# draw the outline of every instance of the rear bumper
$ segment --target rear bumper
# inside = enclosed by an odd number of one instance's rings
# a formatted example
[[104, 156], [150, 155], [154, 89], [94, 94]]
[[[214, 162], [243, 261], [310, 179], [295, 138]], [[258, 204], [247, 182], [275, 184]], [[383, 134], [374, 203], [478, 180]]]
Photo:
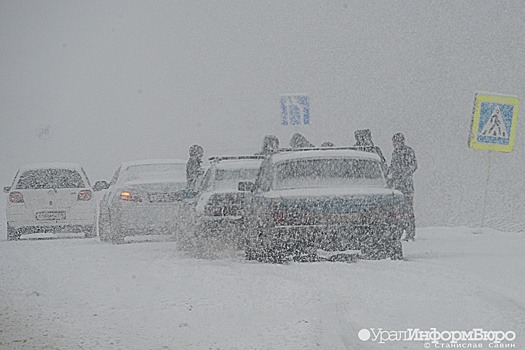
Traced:
[[[22, 207], [10, 208], [8, 207], [6, 211], [6, 218], [9, 226], [17, 230], [48, 230], [45, 232], [57, 232], [61, 230], [67, 230], [63, 228], [94, 226], [96, 211], [93, 206], [83, 206], [78, 208], [70, 208], [66, 209], [60, 208], [55, 208], [51, 210], [47, 209], [27, 209]], [[37, 220], [37, 212], [44, 212], [47, 211], [65, 211], [65, 220]], [[42, 231], [34, 231], [37, 232], [44, 232]]]
[[173, 230], [183, 228], [191, 219], [191, 213], [182, 209], [178, 206], [148, 206], [144, 205], [138, 206], [125, 205], [112, 210], [112, 222], [118, 223], [118, 225], [122, 230], [126, 231], [126, 235], [135, 235], [164, 233], [173, 233]]
[[89, 224], [83, 225], [57, 225], [35, 226], [24, 226], [16, 228], [17, 233], [21, 235], [37, 233], [75, 233], [90, 232], [93, 228], [93, 223]]
[[372, 245], [385, 238], [389, 238], [395, 235], [395, 228], [387, 225], [378, 225], [374, 226], [368, 225], [309, 225], [307, 226], [277, 226], [265, 230], [265, 237], [263, 239], [281, 244], [284, 243], [288, 245], [315, 246], [320, 249], [331, 250], [338, 250], [359, 249], [364, 245]]

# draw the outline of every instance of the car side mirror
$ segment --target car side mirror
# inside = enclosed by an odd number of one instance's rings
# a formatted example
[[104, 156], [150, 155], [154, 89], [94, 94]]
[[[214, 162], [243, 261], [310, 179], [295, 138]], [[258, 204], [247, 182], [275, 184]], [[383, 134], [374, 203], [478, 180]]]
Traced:
[[11, 186], [7, 186], [3, 188], [3, 189], [5, 193], [9, 193], [11, 189]]
[[103, 181], [96, 181], [93, 187], [94, 192], [95, 191], [99, 191], [104, 190], [109, 188], [109, 184], [105, 181], [101, 180]]
[[244, 181], [238, 183], [238, 190], [242, 192], [253, 192], [255, 188], [255, 186], [254, 182]]

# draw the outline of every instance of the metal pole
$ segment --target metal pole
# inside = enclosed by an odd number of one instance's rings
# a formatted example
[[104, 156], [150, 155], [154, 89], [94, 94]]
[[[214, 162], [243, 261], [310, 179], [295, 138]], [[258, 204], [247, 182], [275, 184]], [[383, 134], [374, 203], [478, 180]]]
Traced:
[[488, 161], [486, 175], [484, 189], [484, 194], [482, 210], [481, 225], [480, 229], [473, 233], [483, 233], [483, 230], [485, 226], [486, 216], [487, 207], [488, 203], [489, 187], [491, 180], [491, 170], [492, 156], [492, 152], [490, 149], [486, 157], [487, 163]]

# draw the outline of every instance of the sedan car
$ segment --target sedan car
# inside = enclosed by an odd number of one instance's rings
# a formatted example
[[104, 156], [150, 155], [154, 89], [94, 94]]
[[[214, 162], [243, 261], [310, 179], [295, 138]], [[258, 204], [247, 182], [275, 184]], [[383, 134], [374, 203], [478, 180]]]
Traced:
[[255, 181], [258, 172], [264, 156], [258, 155], [251, 156], [233, 156], [213, 157], [209, 159], [209, 167], [204, 175], [200, 189], [200, 195], [197, 201], [195, 211], [195, 217], [197, 228], [196, 233], [201, 236], [217, 236], [232, 242], [237, 241], [243, 227], [243, 212], [245, 205], [245, 198], [251, 194], [238, 190], [238, 183], [242, 181]]
[[402, 248], [400, 238], [406, 225], [406, 213], [403, 194], [389, 187], [379, 157], [373, 153], [349, 148], [327, 148], [292, 150], [283, 150], [265, 159], [255, 183], [245, 182], [239, 183], [239, 189], [252, 191], [251, 203], [247, 212], [245, 221], [248, 226], [247, 241], [245, 251], [247, 259], [281, 262], [291, 259], [316, 259], [318, 251], [335, 252], [343, 252], [351, 250], [360, 250], [363, 257], [374, 258], [390, 257], [394, 259], [402, 259]]
[[6, 208], [7, 230], [7, 240], [14, 240], [19, 239], [21, 235], [34, 233], [47, 232], [55, 233], [62, 232], [84, 232], [87, 238], [95, 235], [94, 227], [96, 206], [90, 182], [83, 168], [78, 163], [43, 163], [24, 166], [18, 170], [11, 186], [3, 188], [8, 195]]
[[106, 191], [100, 201], [99, 205], [97, 225], [100, 240], [123, 244], [126, 236], [154, 234], [174, 234], [180, 227], [184, 218], [182, 214], [184, 204], [181, 200], [186, 186], [186, 161], [171, 159], [154, 159], [123, 163], [116, 171]]

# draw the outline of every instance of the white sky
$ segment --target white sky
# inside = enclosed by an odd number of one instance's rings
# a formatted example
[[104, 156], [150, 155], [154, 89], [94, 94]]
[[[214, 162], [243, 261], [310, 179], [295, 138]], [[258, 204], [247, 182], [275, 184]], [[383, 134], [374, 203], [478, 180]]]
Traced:
[[[370, 127], [376, 142], [390, 161], [392, 133], [405, 132], [408, 144], [415, 149], [421, 166], [416, 175], [416, 213], [421, 224], [445, 223], [458, 224], [477, 222], [487, 168], [483, 152], [468, 149], [467, 142], [475, 91], [490, 91], [522, 97], [525, 86], [525, 6], [522, 1], [314, 1], [110, 1], [85, 2], [48, 1], [0, 1], [0, 178], [4, 187], [10, 184], [18, 167], [31, 162], [76, 161], [83, 164], [92, 180], [109, 179], [120, 162], [145, 158], [185, 158], [190, 144], [203, 144], [206, 156], [257, 152], [266, 133], [277, 134], [286, 147], [293, 132], [300, 131], [316, 145], [329, 139], [338, 145], [353, 144], [353, 130]], [[488, 208], [498, 215], [492, 226], [523, 227], [524, 195], [523, 122], [521, 115], [514, 153], [493, 155]], [[279, 95], [300, 92], [310, 95], [312, 125], [294, 128], [280, 125]], [[43, 141], [36, 135], [42, 125], [49, 125], [49, 138]]]

